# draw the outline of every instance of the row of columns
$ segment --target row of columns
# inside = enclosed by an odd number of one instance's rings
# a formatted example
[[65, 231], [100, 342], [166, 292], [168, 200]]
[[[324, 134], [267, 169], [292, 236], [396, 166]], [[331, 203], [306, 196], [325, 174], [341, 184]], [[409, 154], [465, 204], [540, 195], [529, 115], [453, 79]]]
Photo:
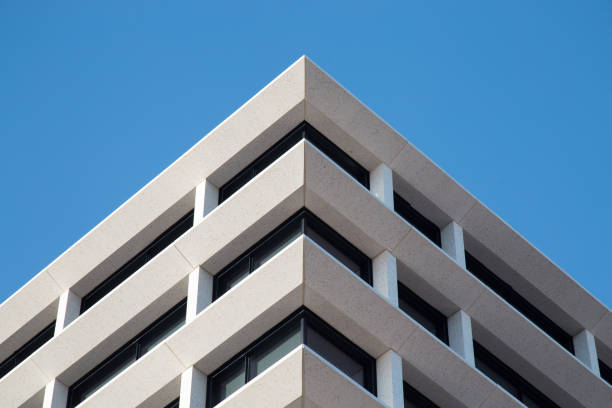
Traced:
[[[379, 397], [383, 402], [393, 408], [403, 407], [403, 380], [400, 356], [394, 350], [389, 350], [377, 359], [377, 381]], [[468, 364], [474, 368], [475, 364], [471, 318], [464, 310], [459, 310], [447, 318], [449, 342], [449, 347]], [[398, 306], [397, 267], [396, 259], [389, 251], [384, 251], [373, 260], [373, 284], [375, 289], [394, 306]], [[464, 239], [463, 228], [454, 221], [452, 221], [441, 230], [441, 245], [443, 250], [460, 266], [466, 270]], [[386, 164], [382, 164], [370, 173], [370, 191], [387, 207], [393, 211], [393, 176], [392, 171]], [[572, 338], [576, 358], [595, 374], [600, 376], [595, 340], [591, 332], [584, 330]]]
[[[392, 408], [403, 408], [403, 381], [401, 357], [394, 350], [389, 350], [376, 359], [378, 398]], [[459, 310], [448, 318], [449, 347], [470, 365], [474, 367], [474, 355], [471, 319], [465, 311]], [[388, 302], [398, 307], [397, 263], [396, 258], [387, 250], [373, 260], [373, 286]], [[189, 274], [186, 323], [192, 321], [196, 315], [212, 302], [212, 276], [200, 267]], [[182, 372], [180, 388], [180, 408], [192, 408], [204, 406], [206, 400], [207, 376], [193, 366]], [[383, 163], [370, 173], [370, 190], [384, 205], [393, 211], [393, 171]], [[465, 252], [462, 227], [452, 220], [441, 232], [442, 249], [463, 268], [465, 268]], [[206, 180], [195, 189], [194, 218], [194, 225], [199, 224], [218, 204], [218, 188]], [[574, 337], [575, 356], [598, 376], [599, 370], [594, 338], [591, 332], [585, 330]], [[79, 316], [81, 299], [69, 289], [60, 296], [55, 331], [56, 336], [71, 322]], [[65, 408], [69, 389], [57, 379], [53, 379], [45, 388], [43, 408]]]

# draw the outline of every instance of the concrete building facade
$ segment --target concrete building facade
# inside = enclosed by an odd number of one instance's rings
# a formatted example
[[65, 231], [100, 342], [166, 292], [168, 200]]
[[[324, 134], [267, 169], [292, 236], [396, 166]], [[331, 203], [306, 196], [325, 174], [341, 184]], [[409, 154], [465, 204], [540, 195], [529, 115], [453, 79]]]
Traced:
[[2, 304], [0, 312], [0, 407], [88, 408], [101, 407], [301, 407], [468, 407], [612, 407], [612, 312], [306, 57], [302, 57]]

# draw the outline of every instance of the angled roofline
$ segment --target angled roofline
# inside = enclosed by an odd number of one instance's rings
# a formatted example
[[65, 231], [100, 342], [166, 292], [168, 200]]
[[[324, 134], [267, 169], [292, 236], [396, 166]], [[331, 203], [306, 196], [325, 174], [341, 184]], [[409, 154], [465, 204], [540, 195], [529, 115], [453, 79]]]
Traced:
[[612, 312], [570, 276], [464, 188], [455, 180], [308, 58], [302, 56], [192, 147], [0, 305], [0, 321], [4, 322], [0, 332], [0, 345], [10, 339], [52, 306], [63, 291], [70, 289], [81, 296], [129, 258], [135, 248], [141, 247], [193, 206], [195, 187], [205, 179], [219, 187], [299, 123], [306, 120], [370, 171], [383, 163], [393, 170], [395, 188], [413, 197], [427, 214], [440, 226], [453, 220], [464, 228], [467, 246], [496, 271], [536, 299], [536, 304], [573, 335], [583, 328], [591, 331], [600, 343], [605, 345], [612, 355]]

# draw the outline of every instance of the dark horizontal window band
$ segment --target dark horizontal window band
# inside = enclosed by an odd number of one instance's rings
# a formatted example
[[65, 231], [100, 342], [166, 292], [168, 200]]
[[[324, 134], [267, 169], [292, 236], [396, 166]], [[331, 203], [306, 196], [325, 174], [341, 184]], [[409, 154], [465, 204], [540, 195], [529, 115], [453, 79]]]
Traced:
[[0, 364], [0, 378], [1, 378], [22, 362], [53, 337], [55, 329], [55, 321], [54, 321], [34, 336], [18, 349], [3, 361]]
[[324, 359], [361, 385], [372, 394], [376, 395], [376, 360], [369, 355], [320, 318], [305, 307], [301, 307], [281, 322], [220, 367], [209, 376], [206, 407], [211, 408], [222, 401], [301, 344], [307, 345]]
[[306, 209], [301, 209], [231, 263], [220, 271], [214, 278], [213, 285], [213, 301], [218, 298], [255, 270], [270, 258], [303, 234], [309, 237], [339, 261], [369, 284], [372, 285], [372, 271], [371, 260], [348, 241], [312, 213]]
[[84, 400], [139, 358], [166, 338], [184, 324], [186, 316], [186, 299], [184, 299], [125, 344], [69, 387], [67, 408], [72, 408]]
[[82, 298], [80, 314], [83, 313], [139, 269], [143, 266], [150, 260], [171, 244], [193, 226], [193, 210], [191, 210], [156, 238], [146, 247]]
[[446, 344], [449, 345], [448, 334], [448, 328], [446, 316], [433, 307], [403, 284], [398, 281], [398, 301], [400, 309], [410, 316], [425, 328]]
[[439, 227], [424, 216], [413, 207], [404, 199], [401, 196], [394, 192], [393, 196], [394, 198], [394, 210], [403, 218], [439, 247], [441, 247], [441, 235]]
[[404, 404], [404, 408], [440, 408], [431, 401], [417, 390], [405, 382], [403, 384]]
[[179, 408], [180, 399], [178, 398], [176, 399], [164, 407], [165, 408]]
[[470, 272], [510, 304], [528, 319], [551, 337], [559, 344], [571, 353], [574, 354], [573, 340], [571, 336], [544, 314], [523, 297], [508, 284], [501, 279], [489, 269], [468, 252], [466, 250], [466, 269]]
[[304, 121], [293, 130], [247, 166], [219, 189], [219, 204], [224, 201], [273, 162], [289, 150], [301, 140], [305, 139], [311, 143], [347, 172], [360, 183], [369, 189], [369, 172], [357, 162], [309, 124]]
[[476, 368], [482, 372], [520, 401], [530, 408], [561, 408], [524, 379], [480, 344], [474, 341], [474, 351]]
[[600, 371], [600, 375], [602, 379], [612, 386], [612, 368], [604, 363], [603, 361], [599, 360], [598, 361]]

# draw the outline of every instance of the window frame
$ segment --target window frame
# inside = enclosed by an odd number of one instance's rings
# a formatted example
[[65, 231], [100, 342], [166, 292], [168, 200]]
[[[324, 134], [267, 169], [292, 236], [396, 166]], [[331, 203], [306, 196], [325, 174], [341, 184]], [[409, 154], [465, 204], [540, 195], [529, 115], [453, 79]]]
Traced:
[[[474, 350], [475, 366], [481, 373], [489, 378], [491, 378], [478, 367], [478, 362], [482, 361], [490, 367], [494, 369], [498, 375], [514, 386], [518, 390], [519, 396], [515, 398], [523, 403], [526, 395], [532, 400], [536, 402], [543, 408], [561, 408], [548, 397], [528, 382], [519, 374], [508, 366], [483, 346], [474, 340], [473, 344]], [[510, 394], [514, 396], [511, 392], [505, 389], [506, 388], [492, 379], [491, 380]]]
[[[185, 324], [186, 318], [186, 312], [187, 300], [185, 297], [126, 343], [114, 351], [101, 362], [73, 383], [68, 389], [67, 408], [73, 408], [88, 398], [78, 400], [78, 395], [75, 395], [79, 387], [90, 382], [95, 386], [89, 385], [90, 389], [96, 387], [96, 380], [100, 380], [100, 376], [107, 382], [111, 380], [128, 367], [147, 353], [142, 351], [142, 346], [152, 335], [175, 323], [174, 318], [182, 315], [182, 322], [172, 331], [162, 338], [165, 339]], [[99, 374], [122, 353], [127, 353], [123, 357], [125, 362], [128, 360], [127, 356], [134, 356], [134, 360], [121, 370], [113, 375], [104, 378], [104, 374]], [[104, 386], [105, 385], [97, 385], [96, 391]], [[88, 391], [87, 384], [84, 389]], [[130, 348], [134, 349], [129, 353]]]
[[611, 367], [606, 364], [600, 359], [598, 359], [598, 364], [600, 372], [600, 377], [611, 386], [612, 386], [612, 367]]
[[[448, 328], [447, 316], [446, 316], [431, 305], [402, 283], [398, 281], [398, 306], [401, 310], [420, 324], [428, 331], [440, 340], [447, 345], [449, 345]], [[431, 332], [409, 313], [403, 310], [399, 305], [400, 298], [408, 303], [431, 321], [434, 325], [436, 327], [435, 332]]]
[[[82, 314], [98, 302], [105, 296], [144, 266], [154, 257], [168, 247], [177, 239], [189, 230], [193, 226], [194, 210], [192, 209], [155, 238], [144, 248], [126, 262], [114, 272], [81, 298], [80, 314]], [[164, 246], [163, 241], [178, 231], [182, 231]], [[133, 264], [138, 264], [138, 262], [143, 262], [134, 269], [130, 269]]]
[[218, 204], [221, 204], [286, 152], [302, 140], [305, 139], [311, 143], [364, 187], [369, 190], [369, 172], [355, 160], [307, 122], [304, 121], [273, 145], [267, 150], [241, 170], [227, 182], [219, 188]]
[[465, 250], [466, 265], [466, 269], [474, 276], [499, 296], [511, 305], [523, 316], [544, 332], [563, 348], [571, 354], [574, 354], [573, 339], [569, 334], [517, 292], [513, 287], [500, 278], [475, 257]]
[[0, 379], [7, 375], [16, 367], [24, 361], [41, 347], [54, 337], [56, 321], [55, 320], [50, 324], [48, 325], [32, 337], [0, 363]]
[[[252, 375], [253, 371], [250, 367], [250, 362], [255, 354], [265, 349], [265, 345], [275, 342], [278, 337], [298, 324], [301, 336], [301, 345], [308, 346], [307, 331], [308, 327], [312, 328], [335, 346], [343, 351], [356, 361], [362, 363], [364, 370], [364, 384], [361, 386], [376, 397], [376, 360], [303, 305], [234, 356], [220, 366], [208, 376], [206, 408], [211, 408], [221, 403], [225, 399], [214, 401], [217, 393], [215, 380], [228, 369], [232, 369], [235, 364], [244, 364], [244, 383], [240, 388], [256, 378], [258, 374]], [[329, 364], [335, 368], [335, 365], [322, 357]]]
[[[360, 265], [360, 273], [350, 270], [370, 285], [372, 285], [372, 264], [371, 259], [341, 235], [330, 227], [306, 208], [302, 208], [278, 226], [222, 269], [213, 277], [213, 302], [232, 288], [225, 290], [223, 286], [226, 279], [232, 278], [232, 274], [240, 271], [239, 269], [235, 270], [242, 262], [248, 262], [248, 271], [247, 276], [254, 272], [259, 268], [254, 265], [253, 255], [267, 244], [272, 243], [274, 238], [285, 231], [284, 228], [290, 226], [294, 222], [297, 228], [301, 229], [300, 235], [309, 236], [306, 232], [307, 225], [314, 229], [318, 229], [317, 233], [322, 236], [340, 251], [344, 253], [357, 264]], [[344, 265], [341, 261], [334, 257], [339, 262]], [[290, 240], [289, 244], [294, 240]]]
[[395, 191], [393, 192], [394, 206], [394, 211], [402, 217], [406, 221], [424, 235], [431, 241], [439, 247], [441, 248], [441, 231], [438, 225], [434, 223], [418, 211], [405, 199]]

